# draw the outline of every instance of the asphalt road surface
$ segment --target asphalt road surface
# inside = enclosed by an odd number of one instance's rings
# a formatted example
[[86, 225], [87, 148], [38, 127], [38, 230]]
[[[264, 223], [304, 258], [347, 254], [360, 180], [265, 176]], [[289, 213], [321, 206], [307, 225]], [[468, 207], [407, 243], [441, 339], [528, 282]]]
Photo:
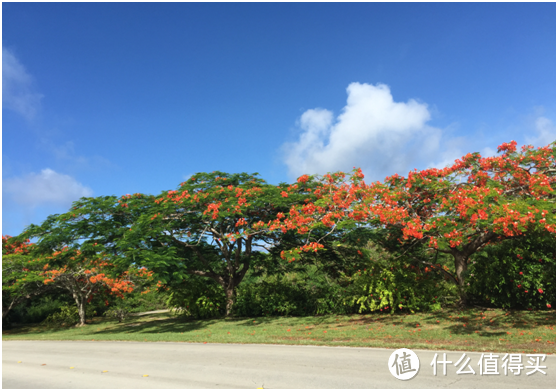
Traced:
[[[442, 364], [438, 364], [436, 377], [431, 364], [435, 353], [438, 353], [438, 362], [442, 360], [444, 352], [414, 350], [420, 360], [419, 374], [408, 381], [397, 380], [389, 371], [388, 364], [392, 349], [267, 345], [116, 342], [78, 341], [4, 341], [2, 348], [2, 385], [3, 389], [86, 388], [236, 388], [251, 389], [264, 388], [357, 389], [378, 388], [505, 388], [545, 388], [556, 389], [556, 355], [547, 356], [541, 364], [546, 375], [538, 372], [528, 376], [530, 369], [524, 369], [517, 377], [509, 372], [507, 376], [499, 369], [499, 375], [480, 375], [478, 363], [481, 353], [469, 353], [459, 366], [447, 363], [447, 376], [442, 375]], [[469, 364], [476, 374], [456, 374], [468, 356]], [[464, 352], [447, 352], [447, 360], [456, 363]], [[526, 355], [520, 355], [525, 368], [531, 364]], [[499, 355], [498, 367], [502, 365], [503, 354]]]

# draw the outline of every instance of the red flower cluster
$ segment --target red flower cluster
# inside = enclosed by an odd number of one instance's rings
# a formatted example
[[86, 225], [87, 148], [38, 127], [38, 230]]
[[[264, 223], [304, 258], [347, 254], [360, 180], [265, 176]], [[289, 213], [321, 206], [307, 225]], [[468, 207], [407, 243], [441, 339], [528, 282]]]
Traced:
[[[499, 145], [500, 156], [483, 158], [477, 153], [466, 155], [450, 166], [442, 169], [432, 168], [421, 171], [413, 170], [406, 178], [396, 174], [387, 178], [383, 183], [377, 182], [366, 185], [361, 169], [355, 169], [347, 182], [345, 173], [328, 174], [316, 180], [317, 185], [312, 192], [319, 200], [292, 208], [287, 217], [280, 216], [271, 224], [267, 225], [267, 229], [295, 230], [299, 233], [304, 233], [321, 224], [334, 229], [340, 221], [350, 220], [372, 226], [393, 226], [401, 229], [403, 240], [424, 240], [431, 248], [454, 248], [458, 251], [480, 238], [486, 238], [476, 246], [480, 247], [496, 243], [506, 237], [522, 236], [524, 232], [540, 227], [552, 233], [556, 232], [555, 220], [545, 218], [554, 204], [556, 180], [553, 174], [556, 164], [555, 149], [552, 145], [535, 149], [529, 146], [524, 147], [518, 153], [516, 141]], [[307, 183], [309, 176], [301, 176], [297, 183]], [[283, 197], [288, 196], [291, 190], [281, 192]]]
[[22, 242], [21, 241], [9, 240], [13, 237], [6, 235], [2, 235], [2, 255], [17, 254], [28, 254], [34, 245], [28, 238]]

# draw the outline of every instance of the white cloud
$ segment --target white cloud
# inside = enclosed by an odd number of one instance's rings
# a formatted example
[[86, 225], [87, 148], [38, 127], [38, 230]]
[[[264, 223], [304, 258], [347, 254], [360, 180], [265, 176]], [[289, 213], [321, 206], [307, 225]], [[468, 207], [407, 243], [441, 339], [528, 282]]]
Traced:
[[11, 178], [3, 179], [3, 192], [7, 193], [17, 203], [25, 206], [31, 208], [47, 204], [51, 204], [68, 207], [75, 201], [82, 197], [93, 196], [93, 191], [89, 188], [84, 186], [68, 175], [58, 173], [48, 168], [41, 170], [40, 174], [32, 173], [20, 178]]
[[368, 180], [381, 180], [387, 175], [391, 175], [395, 173], [406, 174], [405, 170], [413, 169], [412, 164], [426, 163], [439, 154], [442, 130], [426, 125], [431, 116], [427, 104], [418, 102], [412, 99], [406, 102], [395, 102], [387, 85], [381, 84], [374, 85], [357, 83], [351, 83], [347, 89], [347, 103], [342, 112], [334, 121], [332, 111], [321, 109], [314, 109], [305, 111], [298, 122], [301, 132], [298, 141], [283, 145], [284, 161], [288, 167], [290, 175], [294, 177], [304, 174], [322, 174], [335, 171], [349, 171], [354, 167], [361, 167]]
[[538, 116], [535, 121], [535, 130], [537, 134], [533, 137], [527, 137], [527, 142], [535, 146], [536, 147], [545, 146], [552, 142], [556, 140], [556, 124], [549, 119], [542, 116]]
[[15, 55], [5, 48], [2, 48], [2, 103], [3, 107], [14, 111], [29, 120], [35, 116], [40, 106], [40, 102], [43, 95], [33, 90], [33, 80], [24, 67], [15, 56]]

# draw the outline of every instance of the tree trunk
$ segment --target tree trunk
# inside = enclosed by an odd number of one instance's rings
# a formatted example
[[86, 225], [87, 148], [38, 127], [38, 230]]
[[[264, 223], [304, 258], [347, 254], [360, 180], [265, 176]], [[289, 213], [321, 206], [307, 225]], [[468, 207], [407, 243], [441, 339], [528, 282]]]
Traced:
[[9, 306], [3, 306], [2, 311], [2, 321], [6, 317], [9, 312], [18, 301], [17, 299], [12, 299]]
[[479, 249], [498, 236], [498, 235], [493, 232], [486, 232], [479, 235], [470, 242], [462, 247], [464, 249], [460, 250], [454, 248], [444, 252], [450, 253], [454, 257], [455, 271], [459, 291], [460, 299], [459, 304], [464, 307], [468, 305], [468, 301], [465, 284], [465, 275], [469, 258], [473, 254]]
[[4, 319], [10, 311], [12, 308], [29, 299], [34, 296], [40, 295], [41, 294], [48, 290], [48, 288], [46, 289], [40, 289], [44, 287], [41, 287], [34, 292], [23, 296], [18, 296], [14, 298], [11, 298], [10, 305], [8, 306], [3, 306], [2, 311], [2, 319]]
[[80, 327], [85, 325], [86, 319], [86, 314], [85, 310], [86, 304], [86, 299], [83, 297], [74, 294], [74, 298], [76, 302], [78, 309], [79, 319], [80, 317], [79, 323], [75, 325], [79, 327]]
[[467, 263], [468, 257], [463, 254], [458, 252], [453, 252], [457, 280], [460, 298], [459, 304], [462, 306], [467, 306], [467, 297], [465, 289], [464, 280], [464, 274], [467, 269]]
[[229, 283], [229, 285], [225, 287], [224, 286], [226, 297], [226, 312], [225, 316], [228, 317], [232, 314], [232, 309], [235, 301], [236, 291], [236, 287], [231, 283]]

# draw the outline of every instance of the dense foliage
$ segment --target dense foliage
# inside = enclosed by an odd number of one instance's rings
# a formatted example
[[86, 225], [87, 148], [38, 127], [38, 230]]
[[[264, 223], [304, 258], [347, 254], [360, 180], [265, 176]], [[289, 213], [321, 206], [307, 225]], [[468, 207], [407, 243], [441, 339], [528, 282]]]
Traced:
[[34, 260], [30, 253], [35, 246], [27, 240], [20, 240], [3, 235], [2, 240], [2, 316], [3, 321], [12, 309], [20, 304], [36, 296], [43, 295], [49, 291], [50, 289], [44, 285], [43, 268], [45, 262], [38, 261]]
[[[465, 276], [472, 255], [483, 248], [537, 230], [546, 231], [556, 236], [556, 150], [555, 143], [536, 149], [528, 145], [517, 151], [516, 144], [513, 140], [498, 147], [499, 156], [483, 158], [477, 153], [469, 154], [458, 160], [452, 166], [441, 169], [432, 168], [421, 171], [413, 171], [406, 177], [395, 174], [381, 183], [365, 184], [361, 170], [355, 170], [347, 183], [345, 174], [341, 172], [314, 180], [320, 183], [315, 191], [319, 201], [291, 209], [281, 228], [292, 229], [302, 234], [316, 227], [325, 226], [332, 230], [345, 228], [350, 220], [356, 225], [382, 227], [395, 233], [402, 247], [427, 247], [434, 258], [440, 253], [448, 254], [454, 258], [453, 275], [458, 284], [461, 303], [466, 304]], [[321, 248], [320, 242], [309, 241], [304, 248]], [[285, 255], [294, 261], [300, 253], [299, 249]], [[303, 183], [313, 178], [303, 175], [298, 182]]]
[[503, 308], [540, 309], [553, 308], [556, 302], [556, 237], [546, 232], [533, 232], [524, 236], [505, 241], [497, 245], [488, 247], [479, 252], [474, 256], [466, 278], [468, 291], [472, 299], [480, 304]]
[[[58, 311], [49, 321], [78, 316], [80, 325], [85, 323], [87, 311], [107, 312], [120, 320], [130, 312], [166, 306], [190, 317], [299, 315], [380, 311], [432, 311], [453, 303], [529, 309], [554, 308], [556, 296], [556, 206], [556, 155], [555, 142], [544, 148], [523, 147], [519, 152], [515, 142], [501, 144], [499, 156], [484, 158], [477, 153], [469, 154], [445, 169], [414, 170], [406, 178], [396, 174], [381, 182], [367, 184], [359, 168], [350, 175], [341, 172], [322, 176], [301, 176], [295, 184], [269, 185], [255, 174], [198, 173], [173, 190], [155, 196], [139, 194], [80, 199], [66, 214], [49, 216], [41, 225], [32, 225], [16, 238], [3, 237], [3, 319], [10, 310], [63, 291], [76, 303], [75, 310], [67, 307], [69, 300], [41, 302], [40, 306]], [[98, 301], [107, 308], [99, 310]]]

